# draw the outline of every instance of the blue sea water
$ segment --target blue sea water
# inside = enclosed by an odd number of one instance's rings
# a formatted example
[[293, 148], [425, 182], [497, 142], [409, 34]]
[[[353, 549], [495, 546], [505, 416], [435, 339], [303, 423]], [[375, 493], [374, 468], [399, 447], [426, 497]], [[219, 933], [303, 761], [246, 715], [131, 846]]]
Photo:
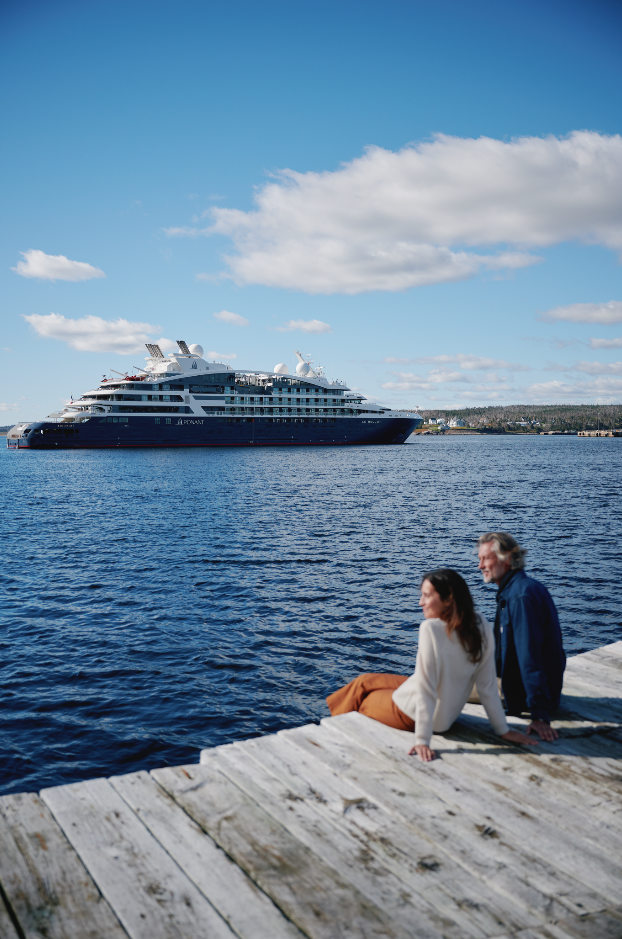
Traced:
[[0, 793], [33, 790], [70, 781], [198, 760], [199, 749], [314, 721], [328, 713], [324, 696], [361, 671], [412, 672], [417, 645], [418, 587], [422, 573], [436, 566], [453, 566], [465, 575], [484, 614], [494, 615], [494, 588], [482, 586], [474, 552], [476, 535], [488, 529], [509, 529], [528, 549], [528, 570], [549, 587], [560, 612], [567, 652], [576, 653], [622, 638], [622, 603], [619, 586], [622, 525], [622, 440], [521, 436], [413, 437], [407, 445], [378, 447], [26, 452], [0, 451], [0, 501], [3, 516], [2, 621], [0, 632]]

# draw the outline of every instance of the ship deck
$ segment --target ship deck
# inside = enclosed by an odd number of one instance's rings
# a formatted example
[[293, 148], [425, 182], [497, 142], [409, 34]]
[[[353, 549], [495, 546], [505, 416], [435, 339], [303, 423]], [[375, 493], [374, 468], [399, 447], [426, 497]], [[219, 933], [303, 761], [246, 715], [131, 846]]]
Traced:
[[428, 765], [406, 755], [411, 737], [354, 713], [267, 736], [202, 751], [201, 763], [88, 781], [0, 798], [0, 936], [4, 939], [208, 939], [315, 939], [419, 937], [423, 939], [620, 939], [622, 935], [622, 641], [569, 658], [557, 727], [560, 740], [533, 748], [505, 746], [491, 731], [480, 706], [469, 705], [451, 731], [432, 740], [439, 758]]

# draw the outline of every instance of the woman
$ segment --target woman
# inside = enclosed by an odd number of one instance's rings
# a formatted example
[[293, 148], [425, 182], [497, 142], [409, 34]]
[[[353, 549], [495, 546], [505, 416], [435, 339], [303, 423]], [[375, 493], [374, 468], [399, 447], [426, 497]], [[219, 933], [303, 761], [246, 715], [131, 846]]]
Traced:
[[495, 731], [507, 742], [538, 745], [524, 733], [509, 730], [499, 695], [495, 667], [495, 650], [492, 630], [485, 618], [476, 612], [468, 586], [458, 573], [449, 569], [439, 569], [425, 575], [422, 581], [420, 602], [425, 618], [420, 628], [415, 673], [409, 677], [392, 674], [364, 674], [329, 696], [327, 702], [333, 716], [351, 711], [357, 711], [397, 729], [415, 731], [415, 744], [408, 753], [415, 753], [426, 763], [436, 756], [430, 747], [432, 732], [444, 733], [459, 716], [476, 682], [480, 700]]

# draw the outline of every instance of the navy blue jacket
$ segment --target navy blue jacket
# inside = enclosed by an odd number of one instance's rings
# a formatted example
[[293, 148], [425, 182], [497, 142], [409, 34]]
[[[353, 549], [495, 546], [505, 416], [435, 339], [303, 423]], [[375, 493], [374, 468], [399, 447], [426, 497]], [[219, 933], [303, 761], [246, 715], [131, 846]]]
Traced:
[[549, 721], [550, 714], [559, 704], [566, 661], [557, 611], [548, 590], [540, 583], [520, 570], [508, 572], [499, 585], [495, 623], [497, 673], [501, 680], [508, 714], [517, 715], [526, 710], [531, 712], [531, 719]]

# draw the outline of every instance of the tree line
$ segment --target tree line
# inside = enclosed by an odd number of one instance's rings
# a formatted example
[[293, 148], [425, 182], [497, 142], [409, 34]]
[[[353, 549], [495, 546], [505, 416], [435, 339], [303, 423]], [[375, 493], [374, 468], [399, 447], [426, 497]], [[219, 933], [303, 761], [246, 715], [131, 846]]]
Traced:
[[515, 424], [520, 421], [539, 422], [542, 427], [537, 429], [568, 431], [604, 429], [620, 429], [622, 425], [622, 405], [609, 404], [605, 405], [568, 405], [564, 404], [552, 405], [516, 404], [514, 405], [494, 405], [482, 407], [467, 407], [456, 409], [423, 409], [418, 412], [426, 419], [438, 417], [449, 421], [453, 418], [460, 418], [476, 426], [504, 427], [509, 430], [524, 430]]

